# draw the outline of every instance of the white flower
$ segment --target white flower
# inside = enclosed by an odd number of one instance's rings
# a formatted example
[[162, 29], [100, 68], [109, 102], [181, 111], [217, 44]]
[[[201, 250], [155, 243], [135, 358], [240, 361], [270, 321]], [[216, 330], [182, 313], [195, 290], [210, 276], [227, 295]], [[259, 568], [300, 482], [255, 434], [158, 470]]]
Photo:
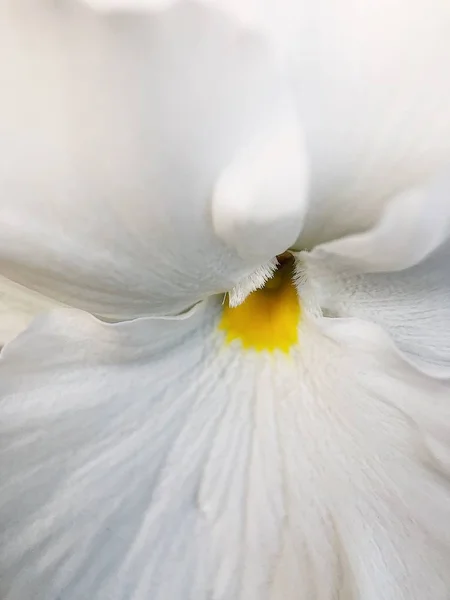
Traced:
[[[119, 2], [15, 2], [0, 7], [0, 155], [0, 331], [6, 344], [0, 356], [0, 596], [5, 600], [448, 600], [450, 591], [450, 269], [449, 265], [450, 183], [444, 169], [450, 159], [450, 6], [446, 0], [395, 0], [326, 2], [280, 1], [129, 2], [135, 12], [123, 12]], [[275, 272], [278, 254], [281, 266], [263, 289], [247, 295]]]

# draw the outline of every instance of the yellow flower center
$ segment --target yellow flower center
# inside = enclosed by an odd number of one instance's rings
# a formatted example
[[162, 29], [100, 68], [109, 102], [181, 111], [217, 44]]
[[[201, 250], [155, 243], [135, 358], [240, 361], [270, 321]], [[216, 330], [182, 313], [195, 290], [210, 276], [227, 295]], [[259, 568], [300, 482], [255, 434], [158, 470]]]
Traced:
[[301, 312], [299, 297], [293, 279], [293, 258], [283, 255], [280, 259], [280, 266], [273, 276], [263, 288], [250, 294], [242, 304], [234, 308], [230, 307], [227, 299], [224, 306], [223, 313], [219, 326], [220, 330], [224, 331], [227, 344], [239, 339], [243, 348], [259, 351], [271, 351], [280, 350], [286, 354], [298, 341], [298, 328]]

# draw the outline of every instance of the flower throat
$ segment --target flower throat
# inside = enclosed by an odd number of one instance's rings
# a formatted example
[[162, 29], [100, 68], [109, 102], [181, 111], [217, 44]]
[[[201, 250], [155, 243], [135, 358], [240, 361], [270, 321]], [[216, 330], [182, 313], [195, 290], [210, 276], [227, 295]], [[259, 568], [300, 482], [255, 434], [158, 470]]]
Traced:
[[287, 353], [298, 341], [298, 328], [301, 312], [299, 297], [294, 281], [294, 258], [287, 253], [278, 257], [279, 265], [272, 278], [267, 281], [264, 287], [250, 294], [242, 304], [233, 308], [229, 306], [228, 297], [225, 303], [219, 329], [225, 332], [226, 343], [230, 343], [236, 340], [240, 341], [243, 348], [271, 352], [278, 350]]

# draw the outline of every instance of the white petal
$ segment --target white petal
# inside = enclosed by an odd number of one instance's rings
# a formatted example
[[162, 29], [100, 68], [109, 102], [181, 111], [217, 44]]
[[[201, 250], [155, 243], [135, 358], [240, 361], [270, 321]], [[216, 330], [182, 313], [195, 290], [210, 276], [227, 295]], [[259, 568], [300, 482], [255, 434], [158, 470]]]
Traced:
[[[292, 86], [297, 117], [304, 127], [311, 168], [311, 211], [296, 247], [308, 247], [374, 226], [390, 197], [421, 183], [450, 160], [450, 38], [450, 5], [447, 0], [380, 0], [375, 4], [367, 0], [354, 0], [310, 2], [303, 0], [201, 0], [205, 5], [214, 6], [269, 36], [281, 59], [286, 77]], [[95, 0], [98, 5], [125, 5], [126, 0]], [[133, 0], [130, 7], [155, 5], [155, 0]]]
[[450, 161], [450, 22], [450, 3], [446, 0], [353, 0], [312, 2], [295, 0], [273, 0], [269, 17], [275, 35], [289, 59], [289, 69], [294, 85], [300, 120], [305, 129], [311, 168], [311, 210], [297, 247], [310, 248], [319, 243], [364, 230], [376, 222], [384, 206], [394, 195], [423, 182], [429, 176]]
[[29, 290], [0, 276], [0, 350], [5, 343], [10, 341], [20, 333], [26, 329], [36, 315], [47, 311], [53, 308], [58, 307], [57, 303], [35, 292]]
[[409, 359], [421, 368], [440, 376], [450, 376], [450, 242], [447, 242], [428, 257], [428, 259], [413, 267], [399, 272], [365, 274], [344, 265], [332, 255], [313, 257], [304, 254], [309, 282], [313, 288], [315, 297], [325, 313], [337, 317], [359, 317], [379, 324], [387, 331], [400, 350], [406, 353]]
[[407, 191], [391, 200], [382, 212], [380, 220], [370, 229], [363, 233], [351, 235], [318, 246], [309, 255], [312, 262], [340, 261], [343, 268], [349, 268], [361, 272], [371, 272], [396, 271], [408, 268], [422, 261], [450, 237], [450, 174], [435, 177], [427, 186]]
[[241, 304], [252, 292], [262, 288], [273, 275], [276, 271], [279, 263], [277, 259], [274, 260], [260, 268], [250, 276], [245, 278], [238, 282], [228, 294], [230, 307], [235, 307]]
[[[305, 202], [306, 168], [294, 109], [286, 116], [287, 83], [281, 80], [277, 61], [264, 37], [232, 15], [205, 4], [179, 2], [154, 11], [106, 13], [96, 12], [83, 3], [67, 2], [60, 6], [42, 3], [17, 3], [0, 9], [0, 36], [5, 46], [0, 55], [0, 118], [2, 167], [0, 171], [0, 262], [3, 275], [65, 303], [115, 319], [180, 312], [208, 294], [225, 291], [292, 244], [301, 229]], [[267, 139], [268, 124], [282, 159], [258, 180], [239, 166], [259, 138]], [[221, 220], [213, 216], [213, 198], [223, 174], [231, 171], [234, 185], [226, 187], [223, 211], [236, 228], [214, 231]], [[266, 207], [275, 193], [281, 213], [276, 207], [258, 220], [259, 206]], [[261, 163], [267, 154], [263, 148], [251, 156]], [[290, 178], [282, 191], [277, 183], [287, 181], [286, 172]], [[241, 206], [256, 211], [256, 220]], [[256, 247], [249, 242], [247, 226]], [[290, 139], [282, 134], [289, 126]], [[270, 234], [269, 244], [260, 243]]]
[[[108, 12], [121, 11], [134, 12], [138, 11], [142, 13], [149, 10], [162, 9], [187, 0], [80, 0], [97, 10]], [[230, 14], [237, 18], [242, 22], [249, 25], [254, 25], [260, 21], [260, 15], [264, 7], [259, 0], [194, 0], [197, 2], [217, 8]]]
[[264, 130], [246, 145], [219, 178], [214, 193], [212, 212], [215, 231], [229, 246], [235, 248], [242, 257], [262, 262], [270, 255], [275, 256], [281, 253], [294, 244], [306, 211], [306, 197], [308, 178], [305, 152], [295, 111], [287, 96], [285, 108], [279, 118], [273, 121], [269, 120]]
[[178, 0], [80, 0], [83, 2], [98, 11], [113, 12], [118, 10], [125, 11], [140, 11], [162, 7], [164, 8], [168, 5], [175, 3]]
[[419, 367], [437, 376], [450, 376], [450, 272], [449, 268], [450, 248], [450, 177], [446, 175], [431, 182], [427, 188], [407, 192], [394, 199], [385, 211], [379, 223], [365, 233], [353, 235], [318, 246], [311, 253], [298, 253], [302, 277], [308, 284], [311, 294], [325, 314], [337, 317], [359, 317], [379, 324], [387, 331], [399, 348]]
[[174, 600], [332, 600], [339, 598], [366, 600], [446, 600], [450, 583], [450, 492], [447, 478], [450, 473], [448, 384], [427, 378], [404, 362], [377, 327], [349, 320], [302, 321], [300, 344], [291, 357], [244, 352], [236, 345], [226, 346], [216, 326], [221, 301], [201, 307], [185, 320], [141, 320], [110, 326], [80, 313], [65, 310], [37, 321], [5, 349], [0, 360], [0, 456], [2, 471], [0, 494], [0, 566], [3, 600], [44, 600], [92, 598]]

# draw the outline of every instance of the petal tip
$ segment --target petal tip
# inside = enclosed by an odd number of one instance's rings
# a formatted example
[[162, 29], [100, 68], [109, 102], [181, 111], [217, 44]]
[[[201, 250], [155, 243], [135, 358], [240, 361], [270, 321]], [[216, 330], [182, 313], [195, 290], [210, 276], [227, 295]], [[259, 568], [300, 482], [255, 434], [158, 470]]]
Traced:
[[222, 173], [217, 182], [213, 197], [213, 224], [216, 234], [243, 258], [258, 262], [265, 262], [287, 250], [296, 240], [301, 229], [307, 205], [308, 171], [303, 145], [297, 127], [290, 118], [288, 123], [279, 124], [254, 137], [252, 141], [237, 153], [234, 159]]

